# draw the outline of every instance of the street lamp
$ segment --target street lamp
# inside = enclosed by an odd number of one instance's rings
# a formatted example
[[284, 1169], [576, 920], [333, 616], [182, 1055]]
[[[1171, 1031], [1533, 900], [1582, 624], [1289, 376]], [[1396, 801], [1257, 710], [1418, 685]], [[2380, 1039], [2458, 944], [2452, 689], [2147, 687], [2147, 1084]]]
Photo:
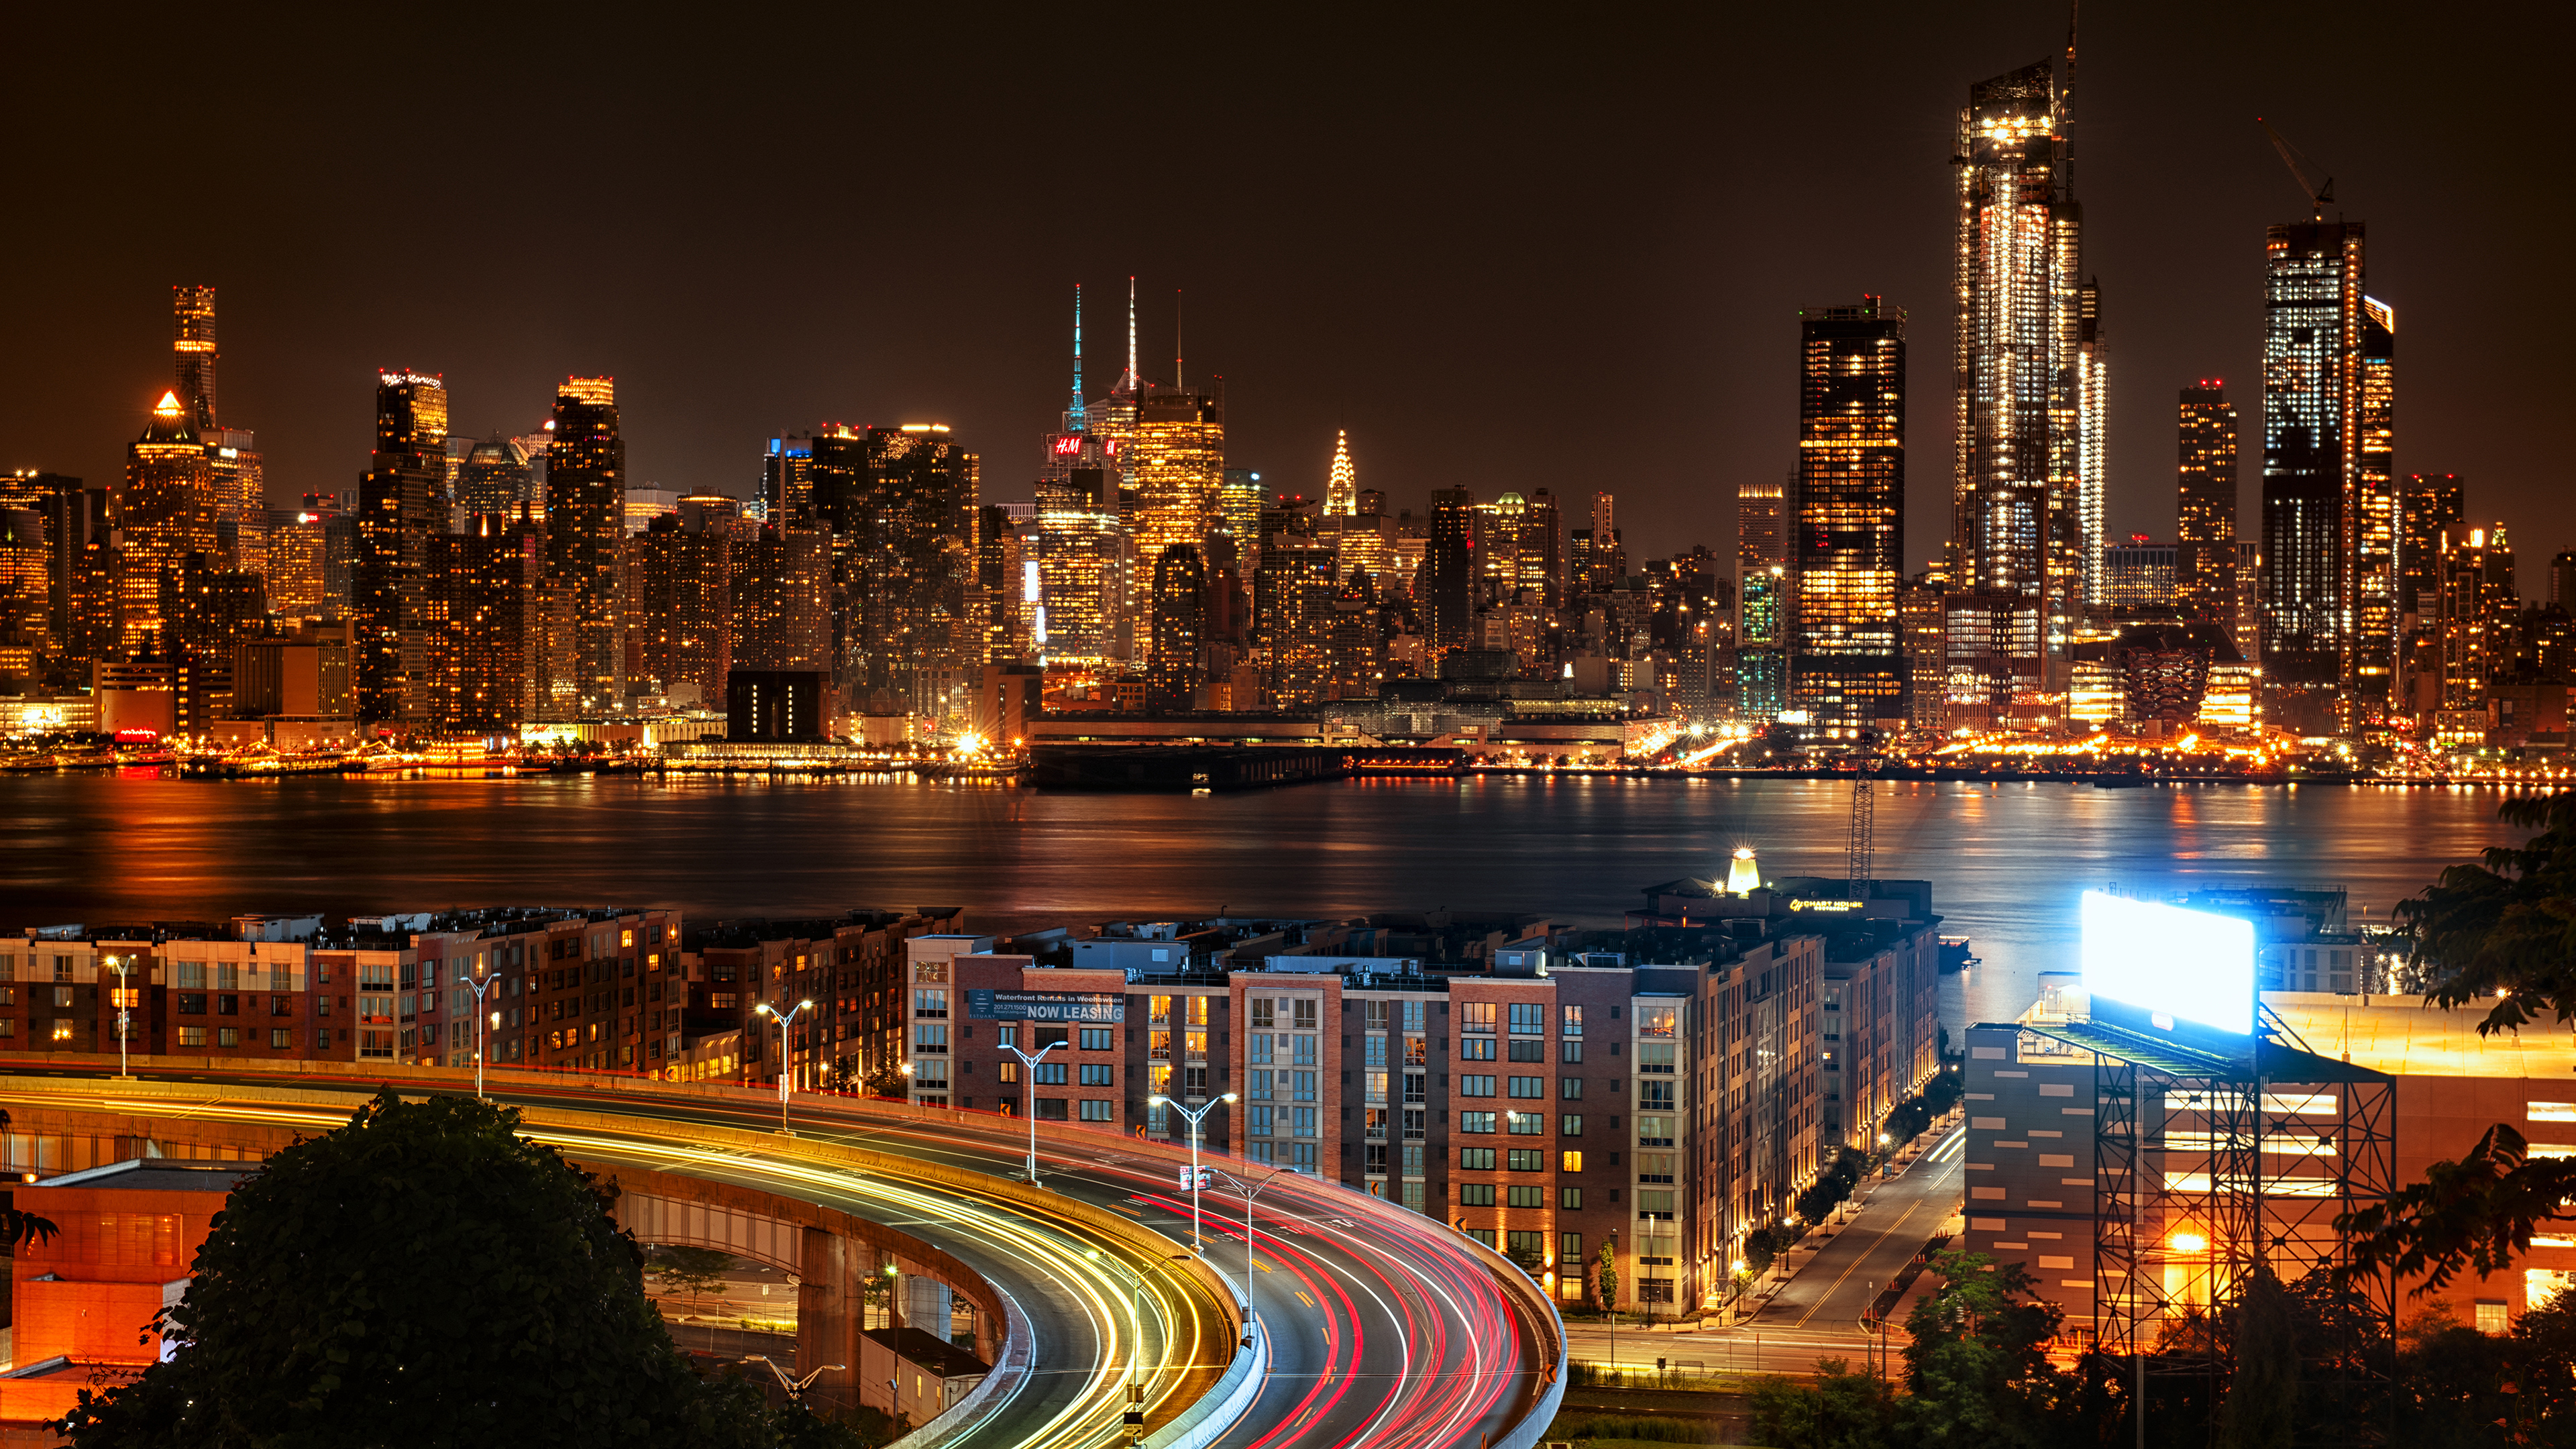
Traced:
[[1237, 1094], [1229, 1092], [1193, 1111], [1170, 1098], [1160, 1095], [1149, 1097], [1148, 1105], [1169, 1105], [1189, 1122], [1191, 1129], [1191, 1158], [1190, 1181], [1193, 1211], [1193, 1248], [1203, 1250], [1199, 1201], [1200, 1175], [1198, 1164], [1204, 1115], [1218, 1107], [1238, 1100]]
[[117, 1029], [120, 1051], [120, 1070], [116, 1080], [133, 1081], [128, 1062], [131, 1010], [130, 989], [127, 984], [132, 961], [131, 957], [108, 956], [102, 959], [117, 973], [119, 984], [116, 992], [117, 1014]]
[[1004, 1042], [1004, 1048], [1020, 1059], [1024, 1067], [1029, 1143], [1026, 1171], [1027, 1180], [1034, 1186], [1039, 1183], [1036, 1121], [1034, 1109], [1035, 1067], [1047, 1053], [1065, 1044], [1059, 1040], [1041, 1047], [1033, 1054], [1018, 1047], [1015, 1042]]
[[1624, 1277], [1618, 1273], [1618, 1229], [1609, 1229], [1613, 1289], [1606, 1306], [1609, 1313], [1609, 1325], [1608, 1340], [1612, 1371], [1617, 1371], [1616, 1340], [1617, 1300], [1626, 1285]]
[[[478, 1101], [484, 1100], [484, 1070], [486, 1054], [485, 1030], [486, 1016], [483, 1007], [485, 992], [497, 982], [498, 978], [480, 974], [479, 977], [460, 976], [457, 983], [468, 987], [473, 991], [476, 1006], [476, 1041], [475, 1045], [476, 1091]], [[478, 958], [475, 969], [478, 974], [487, 972], [484, 963]], [[498, 1025], [498, 1011], [490, 1013], [491, 1024]]]
[[1249, 1186], [1241, 1179], [1220, 1169], [1209, 1170], [1229, 1182], [1244, 1197], [1246, 1257], [1246, 1288], [1244, 1300], [1247, 1324], [1257, 1332], [1259, 1325], [1253, 1298], [1254, 1252], [1253, 1202], [1260, 1192], [1295, 1171], [1293, 1167], [1279, 1167], [1260, 1182]]
[[779, 1076], [779, 1095], [781, 1112], [780, 1133], [793, 1136], [788, 1117], [792, 1077], [792, 1041], [788, 1034], [794, 1020], [802, 1011], [816, 1005], [811, 999], [805, 999], [782, 1015], [766, 1002], [760, 1003], [755, 1007], [755, 1013], [777, 1019], [781, 1026], [781, 1068]]

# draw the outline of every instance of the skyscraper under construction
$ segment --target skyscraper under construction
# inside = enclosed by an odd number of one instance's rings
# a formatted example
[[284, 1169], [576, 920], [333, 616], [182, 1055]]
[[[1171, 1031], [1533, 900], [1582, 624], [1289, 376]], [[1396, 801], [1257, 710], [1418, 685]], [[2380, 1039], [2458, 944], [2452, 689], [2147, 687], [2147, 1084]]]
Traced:
[[2098, 288], [2082, 277], [2081, 210], [2074, 194], [2069, 120], [2075, 53], [2071, 35], [2062, 79], [2048, 59], [1973, 85], [1959, 120], [1954, 164], [1957, 170], [1954, 517], [1950, 574], [1960, 589], [1994, 596], [1999, 615], [2009, 613], [2008, 645], [1994, 653], [1976, 683], [2002, 714], [2014, 694], [2063, 691], [2073, 637], [2088, 595], [2087, 564], [2101, 552], [2103, 376]]

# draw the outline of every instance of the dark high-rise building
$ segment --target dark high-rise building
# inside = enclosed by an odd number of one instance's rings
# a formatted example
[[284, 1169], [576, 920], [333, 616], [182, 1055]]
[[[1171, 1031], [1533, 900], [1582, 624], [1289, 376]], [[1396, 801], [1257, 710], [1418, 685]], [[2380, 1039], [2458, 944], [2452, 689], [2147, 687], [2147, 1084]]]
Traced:
[[1429, 534], [1422, 567], [1422, 615], [1431, 648], [1439, 651], [1472, 643], [1477, 563], [1473, 542], [1477, 519], [1474, 493], [1464, 488], [1435, 489], [1431, 494]]
[[571, 377], [558, 390], [547, 463], [546, 528], [548, 574], [570, 594], [573, 634], [570, 667], [579, 709], [593, 713], [616, 709], [624, 703], [624, 650], [620, 635], [623, 618], [619, 576], [624, 537], [626, 467], [612, 377]]
[[1151, 707], [1157, 710], [1185, 710], [1193, 707], [1204, 675], [1201, 661], [1207, 639], [1206, 601], [1208, 576], [1201, 551], [1191, 544], [1176, 544], [1164, 550], [1153, 566], [1151, 619], [1154, 635], [1149, 677]]
[[2227, 625], [2234, 611], [2239, 421], [2237, 408], [2225, 400], [2223, 381], [2210, 380], [2180, 390], [2178, 422], [2176, 601], [2186, 617]]
[[175, 393], [194, 428], [201, 433], [211, 433], [217, 426], [217, 352], [215, 290], [212, 286], [174, 286], [174, 333]]
[[1953, 542], [1946, 572], [1963, 591], [2018, 597], [2032, 617], [2005, 631], [2006, 651], [1987, 655], [1990, 675], [1974, 686], [2000, 701], [2019, 691], [2063, 690], [2087, 586], [2085, 562], [2099, 553], [2100, 504], [2103, 376], [2098, 288], [2081, 278], [2081, 209], [2073, 194], [2068, 101], [2048, 60], [1975, 84], [1959, 119], [1956, 148], [1957, 186]]
[[667, 697], [677, 685], [694, 687], [699, 704], [711, 708], [726, 697], [730, 631], [730, 539], [724, 517], [709, 518], [705, 509], [685, 510], [655, 518], [643, 531], [627, 539], [628, 617], [626, 627], [629, 681]]
[[522, 445], [508, 436], [498, 432], [472, 445], [458, 471], [456, 503], [465, 513], [515, 516], [522, 505], [533, 505], [537, 500], [527, 452]]
[[814, 438], [813, 490], [817, 509], [831, 530], [834, 559], [832, 622], [836, 680], [846, 704], [865, 692], [888, 691], [897, 708], [923, 708], [930, 692], [981, 657], [981, 632], [966, 608], [967, 586], [975, 576], [979, 459], [951, 437], [945, 424], [920, 423], [868, 429], [854, 440], [836, 428]]
[[130, 658], [153, 646], [166, 627], [162, 607], [166, 580], [175, 579], [188, 554], [216, 551], [216, 503], [212, 473], [189, 412], [174, 391], [166, 393], [140, 437], [129, 446], [126, 480], [116, 499], [114, 522], [124, 549], [119, 605], [121, 646]]
[[1800, 442], [1792, 534], [1795, 601], [1789, 644], [1789, 706], [1807, 714], [1809, 726], [1836, 738], [1884, 719], [1903, 719], [1909, 677], [1898, 621], [1898, 595], [1903, 579], [1905, 312], [1869, 295], [1860, 304], [1809, 308], [1801, 312]]
[[767, 520], [781, 527], [811, 530], [820, 527], [815, 518], [812, 490], [813, 438], [789, 436], [769, 439], [762, 460], [761, 500]]
[[2440, 569], [2446, 533], [2460, 533], [2465, 520], [2464, 485], [2456, 474], [2411, 474], [2400, 494], [2395, 602], [2404, 646], [2399, 700], [2421, 722], [2441, 706], [2439, 630], [2436, 626]]
[[2264, 428], [2265, 667], [2268, 684], [2310, 700], [2283, 722], [2297, 728], [2355, 727], [2386, 706], [2396, 653], [2398, 525], [2393, 474], [2393, 312], [2367, 295], [2363, 223], [2313, 221], [2272, 226], [2267, 238]]
[[421, 631], [426, 667], [414, 716], [421, 728], [443, 733], [488, 734], [512, 730], [539, 718], [545, 702], [544, 670], [547, 651], [545, 540], [541, 525], [493, 514], [471, 516], [463, 533], [436, 532], [429, 538]]
[[1789, 708], [1786, 650], [1792, 601], [1787, 510], [1803, 464], [1793, 458], [1785, 485], [1750, 476], [1738, 484], [1737, 502], [1736, 666], [1738, 710], [1746, 719], [1768, 722]]
[[0, 506], [35, 512], [42, 528], [45, 574], [41, 585], [46, 607], [45, 628], [50, 647], [74, 658], [86, 658], [74, 641], [74, 581], [82, 549], [94, 532], [108, 523], [108, 490], [84, 488], [79, 478], [23, 468], [0, 478]]
[[424, 592], [430, 537], [441, 530], [431, 508], [444, 474], [449, 402], [440, 377], [406, 372], [381, 373], [376, 396], [376, 437], [369, 470], [360, 479], [349, 584], [358, 713], [362, 720], [395, 723], [418, 719], [429, 701], [420, 693], [427, 671]]

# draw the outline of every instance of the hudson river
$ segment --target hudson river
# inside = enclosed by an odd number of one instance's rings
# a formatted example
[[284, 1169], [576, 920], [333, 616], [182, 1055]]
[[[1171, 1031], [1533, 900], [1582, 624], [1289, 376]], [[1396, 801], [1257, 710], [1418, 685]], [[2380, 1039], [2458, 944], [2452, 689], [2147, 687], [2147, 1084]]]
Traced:
[[[68, 774], [0, 779], [0, 927], [219, 918], [243, 912], [373, 912], [511, 903], [670, 905], [692, 917], [831, 914], [851, 906], [965, 906], [974, 929], [1217, 913], [1347, 917], [1378, 910], [1518, 911], [1615, 926], [1651, 883], [1717, 873], [1734, 846], [1755, 847], [1767, 875], [1844, 875], [1849, 785], [1835, 781], [1607, 779], [1337, 782], [1213, 796], [1050, 793], [981, 783], [674, 783], [572, 776], [488, 781], [302, 780], [247, 784]], [[2103, 883], [2164, 891], [2205, 883], [2347, 886], [2358, 918], [2377, 922], [2442, 868], [2503, 840], [2495, 790], [2227, 786], [2106, 790], [2067, 784], [1892, 783], [1879, 787], [1876, 874], [1931, 879], [1945, 930], [1970, 935], [1984, 965], [1944, 984], [1948, 1023], [2013, 1015], [2029, 1002], [2036, 971], [2071, 968], [2077, 893]]]

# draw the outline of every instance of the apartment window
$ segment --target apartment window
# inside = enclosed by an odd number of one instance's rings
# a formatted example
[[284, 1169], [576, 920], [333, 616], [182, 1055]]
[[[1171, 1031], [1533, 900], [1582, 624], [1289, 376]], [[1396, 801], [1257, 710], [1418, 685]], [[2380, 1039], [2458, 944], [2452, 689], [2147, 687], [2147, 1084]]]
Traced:
[[1490, 1061], [1497, 1059], [1497, 1044], [1492, 1038], [1464, 1038], [1459, 1042], [1461, 1060]]
[[11, 1038], [16, 1036], [16, 1021], [12, 1018], [0, 1017], [0, 1038]]
[[[178, 1012], [184, 1015], [202, 1015], [208, 1012], [208, 998], [204, 993], [182, 994], [178, 997]], [[69, 1003], [57, 1003], [65, 1005]]]
[[1274, 1027], [1276, 1015], [1274, 999], [1266, 997], [1250, 998], [1248, 1002], [1251, 1012], [1251, 1027], [1258, 1029], [1268, 1029]]
[[1410, 1000], [1402, 1003], [1401, 1019], [1402, 1030], [1408, 1033], [1423, 1033], [1426, 1029], [1427, 1003], [1419, 1000]]
[[1650, 1189], [1640, 1189], [1637, 1194], [1638, 1215], [1640, 1219], [1668, 1221], [1673, 1219], [1675, 1192], [1670, 1190]]
[[1647, 1081], [1641, 1079], [1638, 1084], [1639, 1092], [1638, 1105], [1641, 1111], [1673, 1111], [1675, 1099], [1674, 1083], [1667, 1081]]
[[1536, 1076], [1513, 1076], [1508, 1079], [1508, 1095], [1513, 1098], [1544, 1099], [1545, 1078]]
[[1302, 1034], [1292, 1038], [1294, 1045], [1294, 1062], [1303, 1065], [1315, 1064], [1318, 1060], [1318, 1036]]
[[1188, 1065], [1183, 1068], [1183, 1095], [1195, 1099], [1207, 1096], [1208, 1069], [1203, 1065]]
[[1653, 1074], [1671, 1074], [1675, 1071], [1676, 1045], [1669, 1042], [1640, 1042], [1637, 1048], [1637, 1072]]
[[1114, 1085], [1114, 1067], [1109, 1064], [1095, 1064], [1087, 1063], [1080, 1066], [1080, 1083], [1085, 1086], [1108, 1087]]
[[1462, 1170], [1481, 1171], [1490, 1171], [1495, 1169], [1497, 1161], [1497, 1149], [1486, 1147], [1467, 1147], [1460, 1149], [1460, 1166]]
[[207, 1043], [207, 1028], [200, 1026], [180, 1026], [179, 1031], [179, 1044], [184, 1047], [204, 1047]]
[[1642, 1183], [1660, 1183], [1669, 1184], [1675, 1182], [1675, 1154], [1668, 1152], [1640, 1152], [1638, 1156], [1638, 1180]]
[[207, 963], [200, 961], [183, 961], [175, 962], [175, 985], [182, 990], [192, 988], [203, 990], [208, 986]]
[[238, 1047], [240, 1040], [240, 1030], [234, 1027], [223, 1027], [217, 1029], [217, 1045], [221, 1047]]
[[1382, 1032], [1388, 1029], [1390, 1003], [1383, 1000], [1372, 999], [1362, 1002], [1364, 1030]]
[[1517, 1035], [1538, 1035], [1544, 1032], [1544, 1005], [1537, 1003], [1514, 1003], [1509, 1006], [1508, 1019], [1510, 1033]]
[[1460, 1080], [1459, 1095], [1469, 1097], [1491, 1097], [1495, 1095], [1495, 1077], [1488, 1075], [1461, 1075]]
[[1267, 1063], [1273, 1060], [1272, 1036], [1267, 1033], [1255, 1033], [1248, 1038], [1248, 1060], [1257, 1063]]
[[1106, 1123], [1115, 1121], [1115, 1102], [1108, 1100], [1086, 1099], [1080, 1102], [1080, 1120], [1087, 1122]]
[[1573, 1101], [1582, 1099], [1583, 1079], [1572, 1077], [1559, 1078], [1560, 1096], [1562, 1100]]
[[1424, 1103], [1427, 1099], [1427, 1074], [1423, 1072], [1409, 1071], [1403, 1075], [1404, 1102], [1409, 1103]]
[[1497, 1114], [1489, 1111], [1468, 1111], [1459, 1113], [1460, 1131], [1465, 1134], [1493, 1134], [1497, 1129]]
[[1673, 1146], [1673, 1119], [1669, 1117], [1638, 1116], [1637, 1121], [1638, 1142], [1640, 1146]]
[[917, 988], [913, 994], [914, 1016], [945, 1019], [948, 1015], [948, 991], [944, 988]]
[[275, 1050], [283, 1051], [291, 1049], [291, 1030], [287, 1028], [271, 1028], [270, 1033], [270, 1047]]
[[1462, 1031], [1468, 1033], [1493, 1034], [1496, 1030], [1498, 1018], [1498, 1004], [1493, 1002], [1468, 1002], [1462, 1004]]
[[1033, 1065], [1033, 1081], [1038, 1085], [1066, 1085], [1068, 1080], [1068, 1065], [1061, 1062], [1038, 1062]]
[[1371, 1068], [1385, 1068], [1388, 1064], [1388, 1046], [1386, 1037], [1373, 1035], [1365, 1038], [1363, 1050], [1363, 1064]]
[[1266, 1105], [1252, 1105], [1247, 1110], [1247, 1134], [1254, 1137], [1266, 1137], [1272, 1135], [1273, 1108]]
[[1517, 1172], [1536, 1172], [1545, 1170], [1545, 1152], [1535, 1149], [1510, 1149], [1507, 1154], [1508, 1169]]
[[1209, 1024], [1212, 997], [1200, 995], [1187, 998], [1187, 1023], [1190, 1028], [1205, 1029]]
[[1293, 1101], [1310, 1102], [1317, 1100], [1316, 1091], [1317, 1073], [1309, 1071], [1299, 1071], [1293, 1074]]
[[1109, 1051], [1114, 1049], [1113, 1041], [1114, 1033], [1110, 1028], [1081, 1028], [1080, 1033], [1080, 1049], [1088, 1051]]
[[1388, 1074], [1382, 1071], [1364, 1073], [1364, 1100], [1370, 1104], [1381, 1105], [1386, 1104], [1389, 1084]]
[[1427, 1139], [1427, 1111], [1417, 1108], [1407, 1108], [1402, 1112], [1401, 1129], [1405, 1139], [1418, 1142]]
[[1036, 1106], [1036, 1116], [1037, 1120], [1061, 1122], [1069, 1120], [1069, 1105], [1066, 1099], [1056, 1098], [1038, 1099]]
[[[919, 1023], [913, 1028], [915, 1053], [946, 1054], [949, 1048], [948, 1027], [945, 1023]], [[1055, 1069], [1060, 1073], [1062, 1069], [1060, 1063]]]
[[73, 980], [73, 958], [68, 955], [56, 955], [52, 957], [53, 969], [53, 980], [57, 982], [68, 982]]
[[[1516, 1185], [1506, 1188], [1506, 1205], [1514, 1209], [1539, 1209], [1544, 1207], [1544, 1188], [1536, 1185]], [[1537, 1238], [1539, 1234], [1531, 1233], [1526, 1236]], [[1524, 1235], [1513, 1233], [1516, 1239]]]
[[1537, 1063], [1546, 1061], [1544, 1040], [1533, 1039], [1515, 1039], [1509, 1042], [1508, 1059], [1514, 1062]]
[[1318, 1136], [1317, 1123], [1317, 1109], [1310, 1107], [1296, 1107], [1294, 1111], [1294, 1135], [1303, 1138], [1312, 1138]]
[[1404, 1061], [1406, 1066], [1419, 1067], [1427, 1065], [1427, 1039], [1418, 1035], [1405, 1038]]
[[57, 985], [53, 990], [53, 1006], [58, 1009], [70, 1009], [73, 1005], [74, 987]]
[[[1366, 1174], [1382, 1176], [1387, 1172], [1388, 1162], [1387, 1147], [1379, 1143], [1371, 1143], [1364, 1148], [1364, 1163]], [[1382, 1184], [1372, 1183], [1369, 1188], [1375, 1195], [1384, 1196]]]
[[1316, 1143], [1296, 1143], [1291, 1145], [1291, 1165], [1295, 1170], [1310, 1176], [1317, 1175], [1319, 1150]]
[[1490, 1207], [1496, 1205], [1496, 1187], [1491, 1184], [1458, 1184], [1458, 1203], [1462, 1206], [1477, 1206]]
[[1580, 1064], [1583, 1059], [1583, 1044], [1580, 1040], [1568, 1039], [1560, 1043], [1560, 1055], [1562, 1064]]
[[1249, 1161], [1257, 1164], [1268, 1165], [1275, 1161], [1275, 1144], [1265, 1140], [1248, 1143], [1246, 1155]]
[[2510, 1331], [2508, 1304], [2503, 1300], [2480, 1299], [2474, 1301], [2475, 1319], [2474, 1326], [2478, 1332], [2491, 1335], [2504, 1335]]
[[58, 1042], [67, 1042], [74, 1039], [75, 1022], [67, 1019], [57, 1019], [52, 1024], [50, 1040]]
[[1560, 1170], [1567, 1173], [1580, 1173], [1583, 1169], [1583, 1152], [1579, 1150], [1567, 1150], [1560, 1153]]
[[1004, 1084], [1013, 1084], [1020, 1081], [1021, 1063], [1015, 1060], [999, 1062], [996, 1067], [997, 1079]]
[[1308, 998], [1294, 1000], [1293, 1005], [1293, 1025], [1296, 1030], [1310, 1032], [1318, 1030], [1320, 1023], [1320, 1000]]
[[[1203, 1030], [1195, 1030], [1184, 1033], [1184, 1045], [1185, 1055], [1190, 1058], [1203, 1059], [1208, 1055], [1208, 1033]], [[1206, 998], [1193, 998], [1201, 1001]]]
[[1246, 1096], [1255, 1099], [1270, 1098], [1273, 1094], [1273, 1072], [1266, 1070], [1255, 1070], [1248, 1073], [1249, 1083]]
[[1514, 1135], [1544, 1135], [1544, 1114], [1529, 1112], [1512, 1112], [1507, 1114], [1507, 1130]]
[[1580, 1114], [1567, 1114], [1560, 1117], [1560, 1136], [1577, 1137], [1582, 1135], [1584, 1128], [1584, 1117]]

